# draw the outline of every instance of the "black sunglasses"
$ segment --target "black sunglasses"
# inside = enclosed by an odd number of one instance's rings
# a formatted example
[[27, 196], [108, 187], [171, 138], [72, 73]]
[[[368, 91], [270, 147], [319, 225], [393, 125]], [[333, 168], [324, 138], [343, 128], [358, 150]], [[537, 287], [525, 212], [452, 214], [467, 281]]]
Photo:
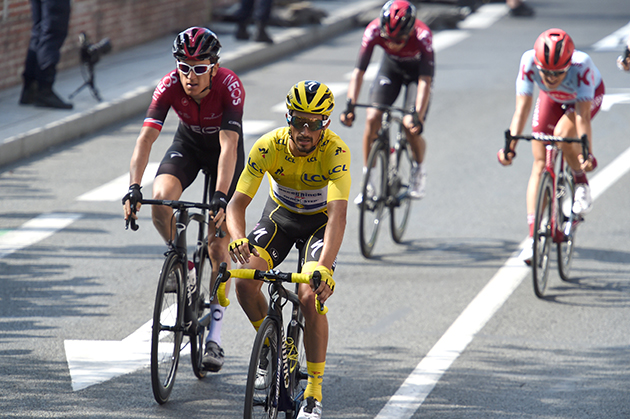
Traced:
[[287, 120], [290, 125], [299, 130], [306, 126], [310, 131], [316, 131], [321, 130], [324, 126], [326, 122], [325, 120], [317, 119], [312, 119], [296, 116], [292, 116], [288, 115]]

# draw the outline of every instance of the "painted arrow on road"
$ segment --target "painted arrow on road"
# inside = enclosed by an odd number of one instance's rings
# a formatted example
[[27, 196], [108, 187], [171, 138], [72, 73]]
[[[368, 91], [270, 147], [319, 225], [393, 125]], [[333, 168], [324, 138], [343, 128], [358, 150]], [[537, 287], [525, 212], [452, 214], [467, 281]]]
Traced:
[[[81, 390], [93, 385], [98, 384], [119, 376], [131, 373], [139, 369], [144, 368], [150, 364], [152, 320], [150, 320], [126, 338], [120, 341], [96, 340], [64, 340], [66, 356], [71, 378], [73, 391]], [[180, 354], [184, 355], [189, 354], [189, 344]]]

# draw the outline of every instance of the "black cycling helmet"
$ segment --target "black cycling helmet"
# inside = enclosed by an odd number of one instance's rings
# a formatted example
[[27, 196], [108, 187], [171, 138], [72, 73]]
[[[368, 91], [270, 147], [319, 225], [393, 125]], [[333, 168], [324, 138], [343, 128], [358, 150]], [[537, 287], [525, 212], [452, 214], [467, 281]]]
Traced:
[[382, 36], [393, 39], [399, 39], [410, 34], [415, 25], [416, 15], [416, 10], [415, 6], [405, 0], [389, 0], [382, 8], [380, 14], [380, 27]]
[[173, 43], [172, 51], [175, 58], [180, 61], [189, 60], [204, 60], [208, 59], [214, 62], [218, 62], [221, 45], [218, 38], [214, 32], [206, 28], [200, 27], [190, 27], [184, 31], [180, 32], [175, 39]]

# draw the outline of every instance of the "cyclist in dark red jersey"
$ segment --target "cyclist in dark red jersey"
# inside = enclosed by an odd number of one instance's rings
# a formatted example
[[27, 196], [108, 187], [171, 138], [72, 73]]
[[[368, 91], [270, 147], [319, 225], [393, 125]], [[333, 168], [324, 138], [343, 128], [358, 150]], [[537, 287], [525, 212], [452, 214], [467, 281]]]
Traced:
[[[378, 74], [371, 87], [369, 100], [371, 104], [393, 105], [404, 83], [409, 91], [407, 101], [403, 106], [411, 111], [403, 120], [416, 163], [413, 168], [413, 180], [410, 192], [412, 198], [418, 199], [424, 196], [426, 174], [422, 164], [425, 154], [426, 144], [422, 135], [423, 127], [428, 110], [434, 73], [434, 54], [432, 44], [432, 32], [425, 24], [416, 18], [416, 8], [406, 0], [390, 0], [383, 6], [379, 18], [374, 19], [367, 27], [364, 33], [358, 59], [349, 84], [346, 109], [339, 118], [344, 125], [351, 126], [355, 118], [354, 105], [357, 101], [365, 73], [376, 45], [381, 46], [385, 50]], [[374, 108], [368, 108], [363, 141], [364, 173], [366, 169], [368, 155], [373, 141], [376, 137], [382, 121], [382, 112]], [[359, 205], [362, 200], [362, 193], [353, 201]]]
[[[214, 213], [214, 224], [209, 225], [208, 246], [212, 266], [218, 266], [222, 262], [231, 263], [227, 248], [231, 240], [229, 234], [222, 238], [215, 237], [215, 228], [219, 228], [225, 219], [225, 211], [228, 201], [234, 192], [239, 175], [244, 166], [244, 152], [242, 134], [242, 118], [245, 93], [241, 82], [234, 72], [219, 66], [219, 54], [221, 45], [216, 35], [207, 28], [192, 27], [178, 34], [173, 44], [173, 54], [176, 59], [177, 68], [169, 73], [160, 81], [155, 90], [133, 153], [130, 166], [130, 185], [128, 194], [123, 198], [125, 219], [138, 217], [130, 211], [133, 204], [139, 210], [142, 197], [140, 184], [148, 162], [152, 145], [158, 138], [169, 109], [173, 108], [180, 120], [173, 142], [161, 162], [153, 184], [153, 199], [178, 200], [185, 189], [192, 184], [201, 169], [208, 171], [211, 177], [210, 192], [212, 197], [210, 202]], [[224, 308], [217, 304], [211, 304], [212, 319], [206, 341], [203, 363], [207, 370], [216, 372], [222, 368], [224, 355], [220, 335]], [[173, 213], [169, 206], [152, 206], [152, 219], [157, 230], [168, 245], [174, 234]]]

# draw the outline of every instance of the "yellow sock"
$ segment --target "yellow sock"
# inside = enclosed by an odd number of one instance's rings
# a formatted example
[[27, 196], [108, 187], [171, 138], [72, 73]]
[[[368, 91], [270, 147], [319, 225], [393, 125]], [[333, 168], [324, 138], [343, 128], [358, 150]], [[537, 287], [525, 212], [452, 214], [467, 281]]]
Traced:
[[325, 366], [325, 362], [316, 363], [308, 362], [307, 360], [308, 381], [306, 389], [305, 388], [304, 398], [313, 397], [317, 400], [321, 402], [322, 400], [322, 384]]
[[259, 320], [254, 322], [254, 321], [251, 322], [257, 332], [265, 319], [263, 318]]

